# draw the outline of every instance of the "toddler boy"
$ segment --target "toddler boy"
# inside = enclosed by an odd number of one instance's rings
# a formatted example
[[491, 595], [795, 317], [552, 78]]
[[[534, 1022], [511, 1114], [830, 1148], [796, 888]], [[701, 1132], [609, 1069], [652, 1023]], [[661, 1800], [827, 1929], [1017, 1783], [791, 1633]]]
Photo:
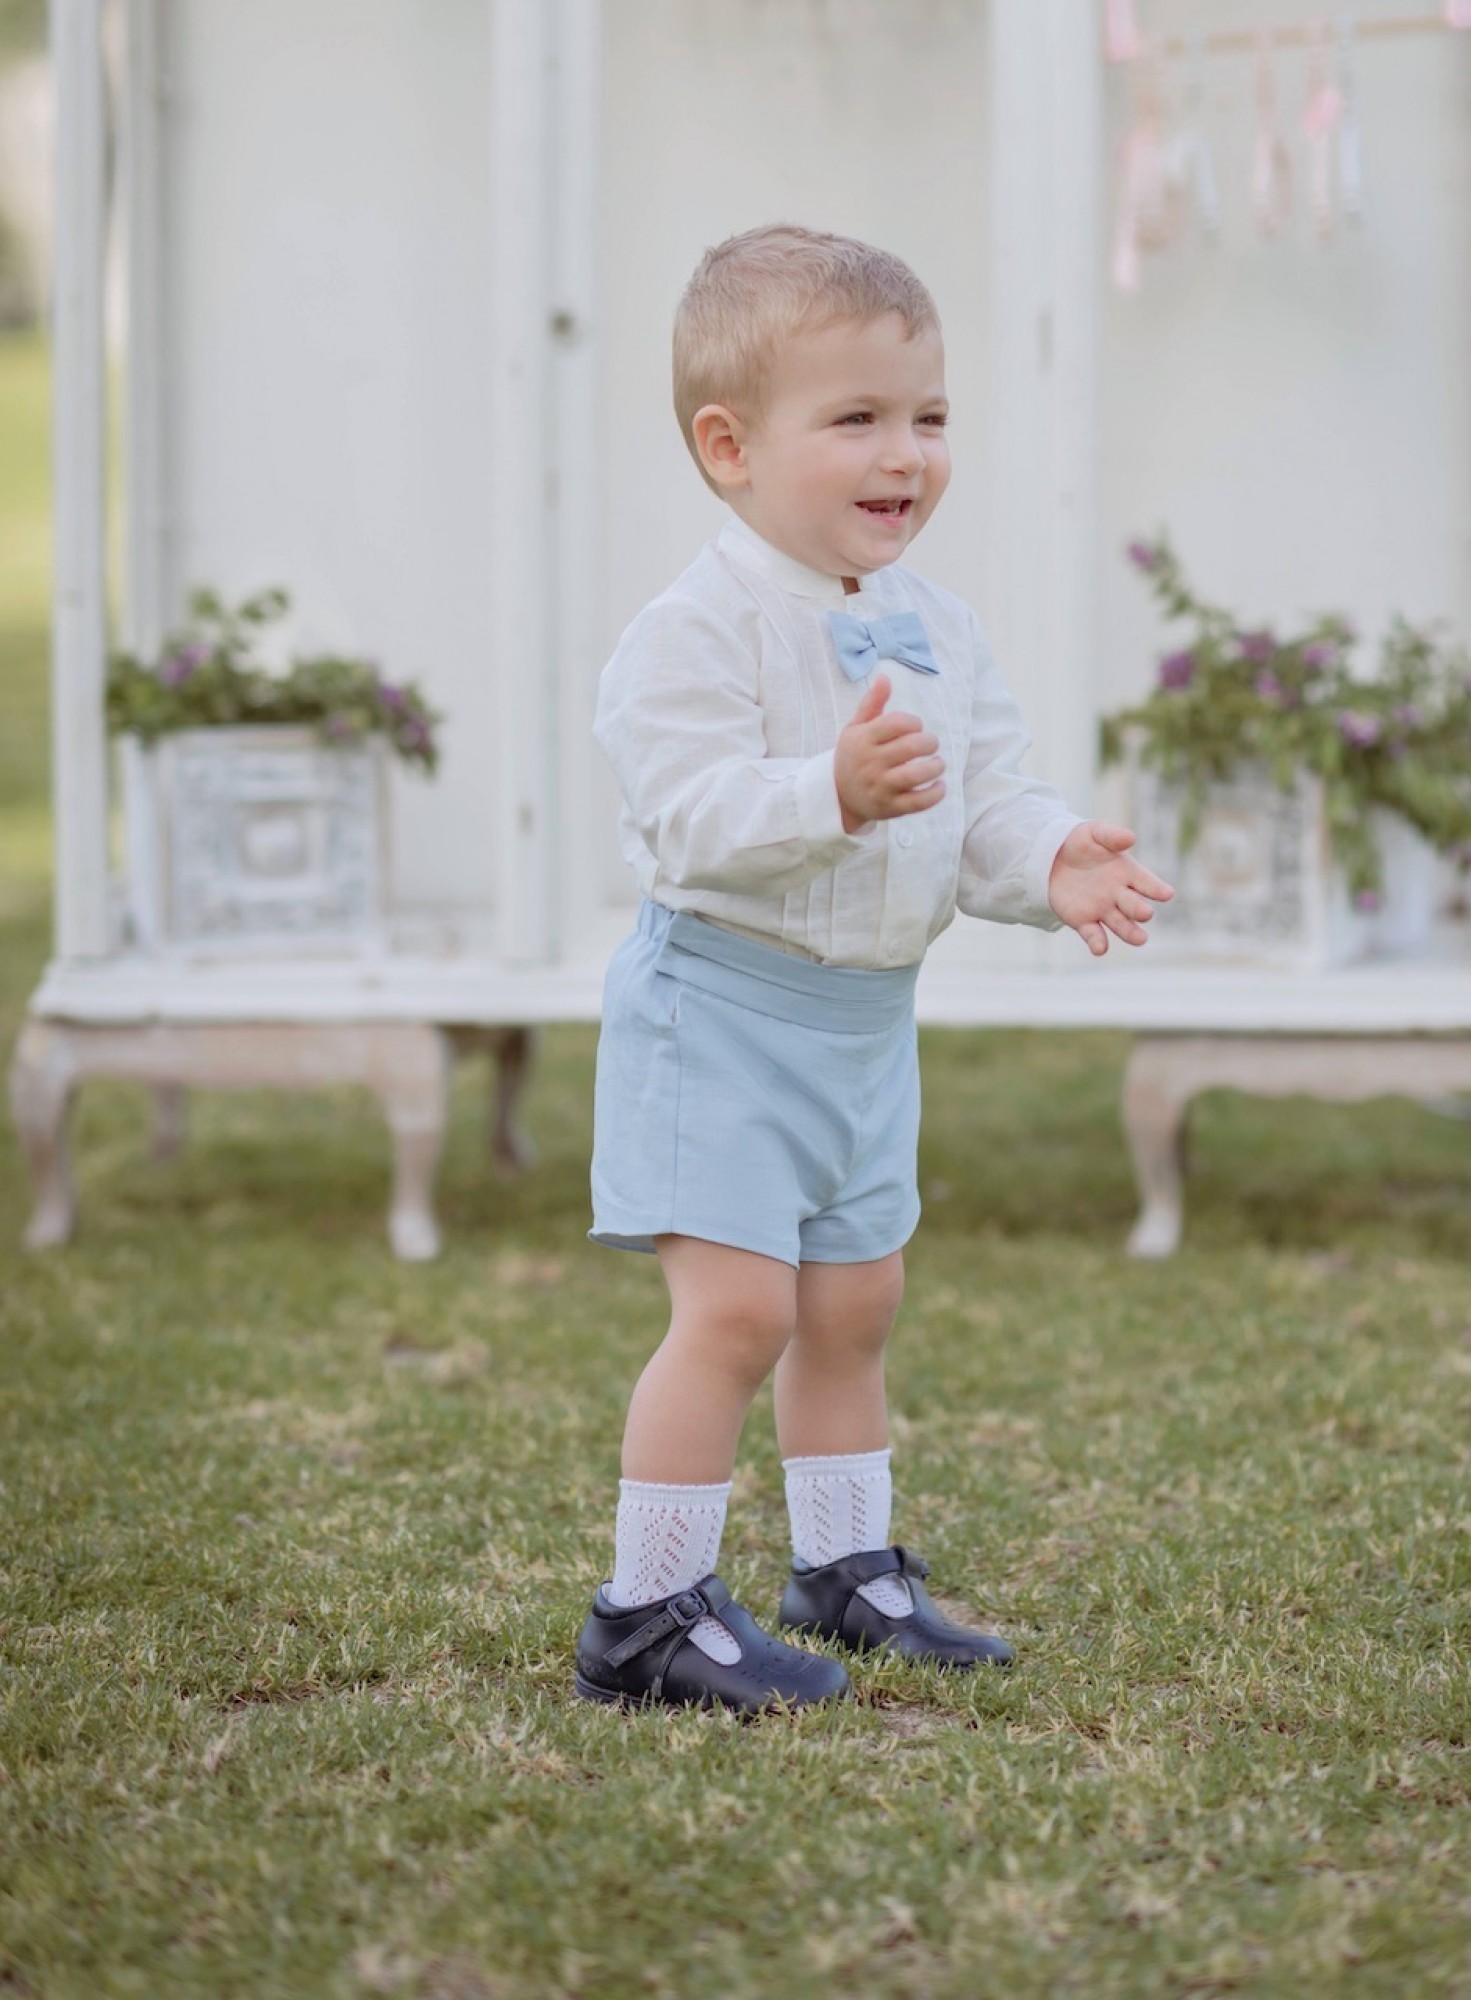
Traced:
[[692, 456], [733, 517], [679, 579], [632, 622], [601, 678], [595, 726], [624, 798], [620, 840], [645, 894], [636, 928], [609, 964], [598, 1056], [593, 1167], [594, 1241], [657, 1253], [672, 1303], [669, 1331], [635, 1386], [624, 1435], [614, 1574], [598, 1591], [577, 1648], [576, 1691], [598, 1701], [762, 1707], [833, 1699], [849, 1689], [838, 1661], [765, 1634], [715, 1574], [735, 1452], [749, 1404], [771, 1370], [795, 1554], [779, 1627], [965, 1668], [1012, 1660], [1003, 1640], [942, 1618], [924, 1587], [925, 1564], [889, 1539], [891, 1500], [883, 1351], [903, 1293], [902, 1248], [918, 1221], [915, 979], [926, 948], [955, 914], [1075, 930], [1100, 955], [1110, 934], [1135, 945], [1168, 886], [1131, 858], [1128, 831], [1076, 818], [1056, 792], [1019, 772], [1028, 736], [967, 605], [897, 564], [942, 497], [949, 477], [942, 339], [933, 300], [901, 260], [854, 240], [783, 226], [739, 235], [707, 253], [680, 302], [674, 336], [675, 407]]

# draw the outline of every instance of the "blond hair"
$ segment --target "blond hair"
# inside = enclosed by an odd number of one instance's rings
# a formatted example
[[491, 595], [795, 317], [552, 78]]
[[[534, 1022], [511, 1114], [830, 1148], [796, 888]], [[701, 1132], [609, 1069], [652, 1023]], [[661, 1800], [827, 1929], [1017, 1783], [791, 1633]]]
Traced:
[[893, 311], [901, 315], [909, 338], [939, 323], [931, 293], [899, 257], [854, 239], [784, 224], [761, 227], [736, 235], [707, 250], [684, 292], [676, 312], [673, 339], [673, 386], [675, 411], [688, 448], [709, 485], [693, 434], [693, 418], [704, 405], [717, 402], [751, 421], [759, 421], [779, 348], [792, 336], [848, 319], [864, 326]]

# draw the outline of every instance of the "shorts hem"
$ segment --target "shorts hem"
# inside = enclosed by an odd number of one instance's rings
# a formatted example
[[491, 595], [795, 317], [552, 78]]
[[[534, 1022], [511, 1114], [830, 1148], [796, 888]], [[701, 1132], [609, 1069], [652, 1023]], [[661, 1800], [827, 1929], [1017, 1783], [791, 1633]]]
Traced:
[[757, 1241], [738, 1236], [725, 1226], [708, 1227], [664, 1221], [656, 1229], [632, 1227], [614, 1228], [595, 1224], [588, 1232], [588, 1239], [605, 1247], [654, 1253], [657, 1249], [653, 1239], [656, 1234], [677, 1234], [759, 1255], [781, 1262], [794, 1269], [799, 1267], [800, 1258], [791, 1245], [775, 1249], [769, 1241]]
[[587, 1231], [588, 1240], [605, 1247], [656, 1255], [655, 1235], [678, 1234], [771, 1258], [795, 1269], [805, 1263], [852, 1264], [880, 1261], [906, 1246], [916, 1232], [920, 1218], [917, 1212], [902, 1231], [876, 1248], [807, 1248], [799, 1243], [794, 1254], [790, 1246], [775, 1249], [769, 1241], [758, 1241], [736, 1234], [728, 1226], [702, 1227], [663, 1222], [656, 1228], [594, 1226]]
[[906, 1228], [883, 1248], [852, 1251], [825, 1252], [819, 1248], [802, 1248], [801, 1263], [846, 1264], [880, 1261], [905, 1247], [916, 1233], [920, 1218], [917, 1213]]

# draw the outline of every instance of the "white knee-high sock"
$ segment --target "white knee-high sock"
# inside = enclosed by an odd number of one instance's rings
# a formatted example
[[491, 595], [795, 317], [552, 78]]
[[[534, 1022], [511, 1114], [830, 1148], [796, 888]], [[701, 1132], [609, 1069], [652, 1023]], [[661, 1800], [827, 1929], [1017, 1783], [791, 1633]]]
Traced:
[[[615, 1571], [605, 1593], [616, 1605], [630, 1607], [656, 1601], [695, 1586], [716, 1568], [731, 1484], [665, 1485], [622, 1479], [617, 1512]], [[740, 1646], [731, 1633], [716, 1618], [704, 1617], [691, 1629], [690, 1638], [707, 1656], [725, 1665], [740, 1659]]]
[[[787, 1459], [783, 1462], [794, 1555], [801, 1561], [818, 1568], [853, 1553], [888, 1548], [892, 1498], [889, 1448], [865, 1453]], [[901, 1576], [885, 1576], [859, 1587], [860, 1596], [890, 1617], [906, 1617], [914, 1608], [908, 1585]]]

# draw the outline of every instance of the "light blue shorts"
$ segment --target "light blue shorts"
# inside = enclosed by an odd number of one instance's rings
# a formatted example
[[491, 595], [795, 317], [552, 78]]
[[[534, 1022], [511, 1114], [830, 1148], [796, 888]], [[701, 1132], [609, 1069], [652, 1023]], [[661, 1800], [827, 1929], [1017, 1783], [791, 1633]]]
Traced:
[[901, 1247], [914, 1231], [920, 1213], [916, 1163], [920, 1102], [914, 998], [918, 966], [879, 970], [819, 965], [645, 900], [635, 932], [614, 953], [606, 977], [596, 1076], [592, 1239], [611, 1246], [652, 1252], [657, 1234], [678, 1233], [757, 1252], [789, 1264], [874, 1261]]

